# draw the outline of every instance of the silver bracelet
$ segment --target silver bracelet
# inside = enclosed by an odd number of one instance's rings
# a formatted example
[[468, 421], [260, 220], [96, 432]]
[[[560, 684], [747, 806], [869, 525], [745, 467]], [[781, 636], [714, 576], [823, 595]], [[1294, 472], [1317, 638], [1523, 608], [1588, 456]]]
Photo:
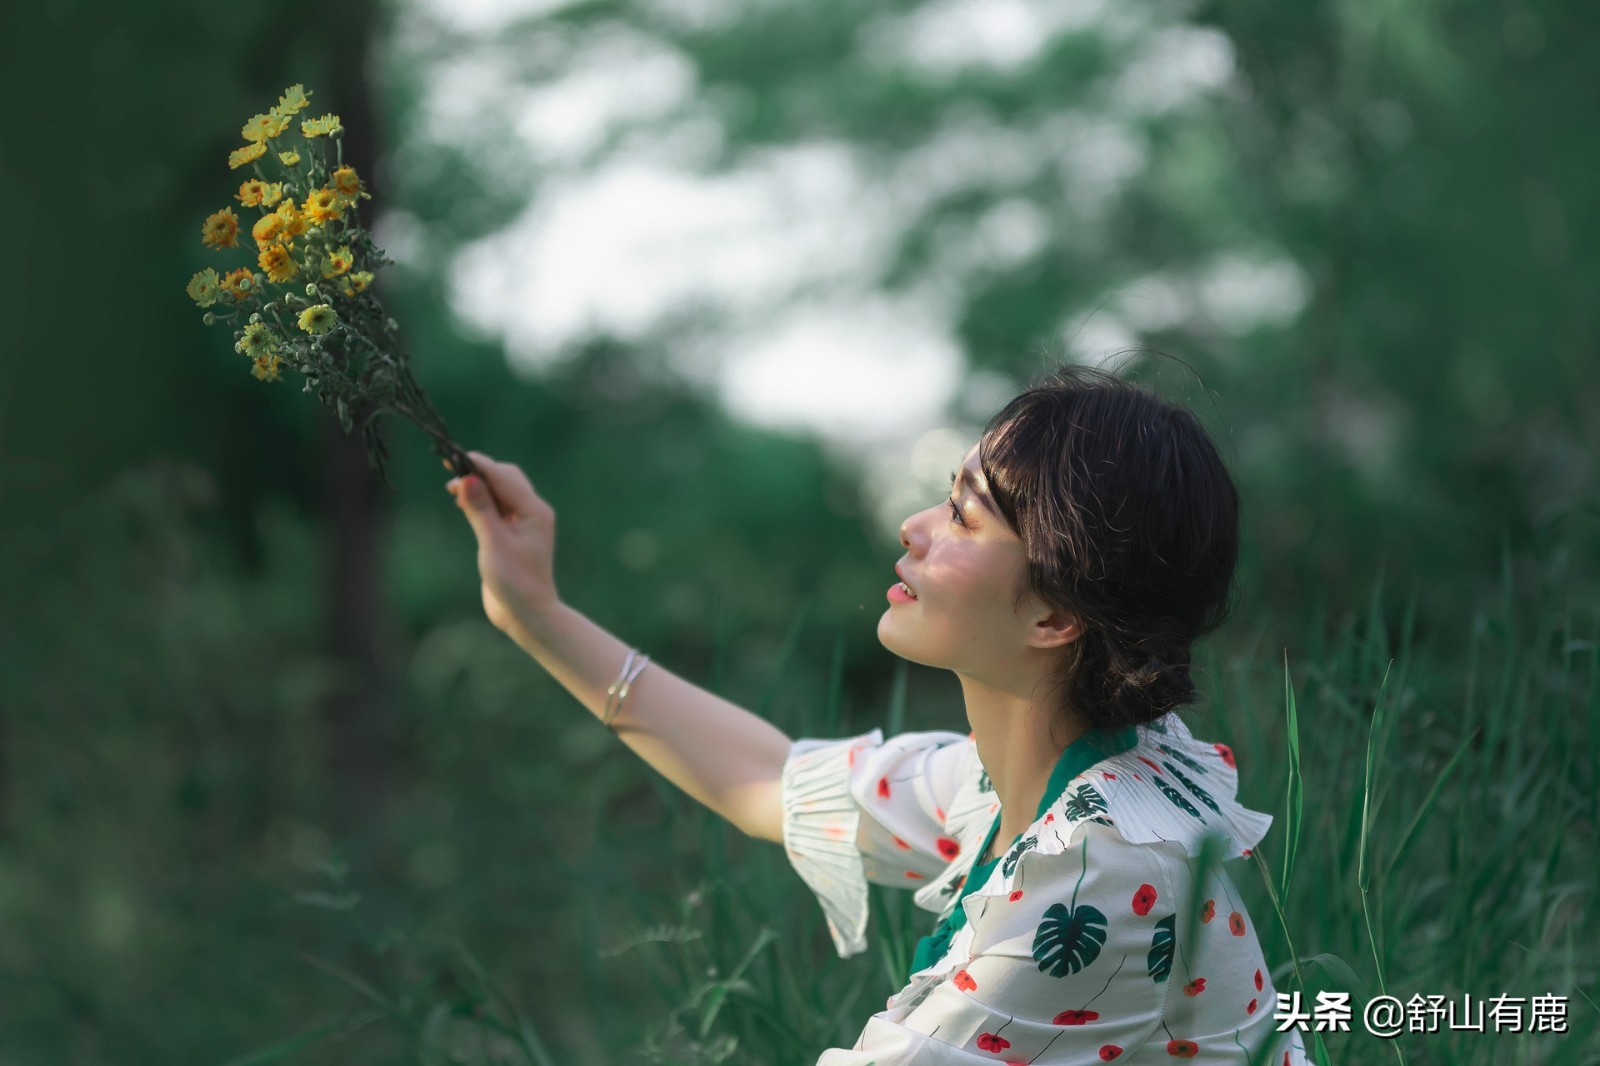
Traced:
[[627, 695], [632, 684], [649, 662], [649, 656], [641, 653], [636, 647], [629, 651], [618, 680], [607, 689], [608, 698], [602, 717], [602, 724], [611, 729], [614, 719]]

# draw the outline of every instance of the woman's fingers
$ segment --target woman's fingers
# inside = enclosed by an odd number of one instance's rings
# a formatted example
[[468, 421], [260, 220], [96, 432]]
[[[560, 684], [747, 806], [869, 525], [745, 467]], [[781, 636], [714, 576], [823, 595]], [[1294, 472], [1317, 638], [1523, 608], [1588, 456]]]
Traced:
[[547, 505], [537, 494], [524, 472], [516, 464], [499, 462], [481, 452], [469, 451], [468, 455], [486, 481], [495, 498], [511, 509], [518, 516], [528, 515]]

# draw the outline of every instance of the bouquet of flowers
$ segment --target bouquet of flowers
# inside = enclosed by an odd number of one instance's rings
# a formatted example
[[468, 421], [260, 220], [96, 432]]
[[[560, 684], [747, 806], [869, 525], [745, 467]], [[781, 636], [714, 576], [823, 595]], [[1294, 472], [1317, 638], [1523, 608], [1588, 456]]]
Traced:
[[[304, 393], [316, 390], [323, 402], [333, 407], [346, 435], [359, 422], [372, 464], [385, 483], [385, 448], [376, 431], [375, 418], [391, 410], [414, 421], [431, 437], [433, 450], [457, 476], [474, 470], [468, 455], [446, 434], [442, 421], [415, 382], [395, 337], [398, 327], [370, 290], [376, 270], [389, 263], [356, 216], [358, 202], [372, 199], [355, 170], [343, 161], [343, 127], [336, 113], [300, 119], [296, 138], [292, 118], [308, 106], [310, 94], [299, 83], [286, 89], [274, 107], [251, 118], [241, 129], [246, 144], [229, 155], [230, 170], [249, 166], [255, 176], [243, 182], [235, 196], [243, 208], [258, 210], [248, 235], [256, 244], [255, 261], [223, 271], [208, 267], [193, 275], [185, 290], [199, 307], [209, 308], [202, 321], [235, 325], [235, 349], [249, 359], [256, 379], [278, 382], [285, 367], [305, 377]], [[240, 248], [240, 220], [230, 205], [208, 216], [202, 226], [202, 244], [219, 252]]]

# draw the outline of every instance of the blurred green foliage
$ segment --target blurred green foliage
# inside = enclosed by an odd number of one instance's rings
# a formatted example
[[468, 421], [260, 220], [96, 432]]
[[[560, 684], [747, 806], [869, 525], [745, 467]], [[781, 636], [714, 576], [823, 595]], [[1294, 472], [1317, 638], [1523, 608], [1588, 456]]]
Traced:
[[[738, 837], [637, 761], [481, 616], [471, 539], [420, 436], [395, 426], [393, 480], [371, 545], [385, 591], [376, 751], [393, 771], [372, 817], [345, 809], [321, 708], [354, 671], [327, 630], [334, 525], [324, 412], [292, 386], [263, 386], [181, 294], [205, 258], [198, 225], [227, 193], [233, 129], [288, 84], [341, 85], [390, 31], [391, 8], [173, 3], [147, 9], [59, 0], [12, 10], [0, 42], [0, 190], [12, 236], [0, 301], [9, 336], [0, 367], [0, 1061], [22, 1063], [225, 1062], [277, 1046], [299, 1062], [808, 1061], [832, 1041], [848, 1047], [930, 921], [903, 895], [874, 890], [880, 951], [835, 959], [815, 906], [777, 848]], [[1145, 162], [1119, 194], [1092, 210], [1047, 166], [933, 197], [880, 281], [908, 287], [1005, 198], [1025, 198], [1051, 221], [1038, 255], [961, 274], [956, 319], [971, 365], [1026, 380], [1059, 321], [1243, 251], [1287, 257], [1308, 279], [1305, 309], [1284, 324], [1193, 316], [1144, 334], [1201, 375], [1135, 366], [1194, 407], [1220, 437], [1247, 500], [1241, 619], [1206, 648], [1197, 734], [1230, 741], [1245, 767], [1244, 801], [1279, 815], [1259, 858], [1282, 897], [1285, 928], [1274, 930], [1266, 878], [1235, 870], [1285, 990], [1295, 956], [1335, 955], [1369, 988], [1411, 993], [1571, 995], [1568, 1038], [1405, 1038], [1407, 1062], [1571, 1062], [1596, 1055], [1597, 585], [1596, 151], [1587, 9], [1467, 0], [1409, 7], [1367, 2], [1136, 8], [1056, 37], [1029, 63], [929, 77], [883, 61], [884, 24], [936, 6], [767, 3], [730, 22], [696, 22], [649, 3], [589, 3], [518, 21], [500, 35], [532, 80], [554, 77], [584, 36], [628, 25], [689, 56], [733, 167], [758, 148], [821, 136], [850, 140], [887, 172], [952, 124], [1033, 133], [1062, 112], [1116, 124]], [[806, 438], [752, 430], [663, 373], [656, 348], [597, 337], [537, 381], [512, 372], [499, 346], [463, 339], [446, 304], [442, 268], [381, 279], [428, 391], [462, 443], [523, 464], [562, 519], [556, 578], [568, 600], [675, 670], [769, 716], [793, 736], [959, 726], [963, 711], [949, 679], [897, 668], [873, 636], [885, 574], [901, 550], [870, 529], [859, 485]], [[537, 171], [514, 183], [461, 149], [408, 142], [422, 84], [403, 69], [374, 80], [380, 141], [398, 148], [374, 176], [374, 194], [425, 221], [444, 253], [500, 225], [541, 189]], [[1140, 49], [1207, 29], [1227, 34], [1238, 84], [1179, 107], [1128, 110], [1106, 86]], [[1303, 810], [1287, 819], [1285, 665], [1295, 690]], [[1337, 1062], [1378, 1062], [1388, 1049], [1330, 1040]], [[443, 28], [425, 42], [439, 55], [466, 44]], [[1338, 985], [1333, 965], [1300, 976]], [[1294, 875], [1281, 881], [1295, 820]]]

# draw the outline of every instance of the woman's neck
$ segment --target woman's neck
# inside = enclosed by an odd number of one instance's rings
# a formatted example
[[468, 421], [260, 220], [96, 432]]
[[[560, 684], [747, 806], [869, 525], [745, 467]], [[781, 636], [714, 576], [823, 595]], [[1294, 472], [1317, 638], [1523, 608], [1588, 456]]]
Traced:
[[[969, 721], [980, 760], [1001, 804], [1001, 823], [993, 838], [990, 856], [980, 856], [980, 862], [1004, 852], [1018, 835], [1032, 824], [1050, 777], [1065, 748], [1083, 732], [1080, 728], [1060, 724], [1060, 711], [1018, 693], [997, 688], [963, 675], [962, 680]], [[1049, 734], [1053, 723], [1057, 734], [1053, 740]]]

